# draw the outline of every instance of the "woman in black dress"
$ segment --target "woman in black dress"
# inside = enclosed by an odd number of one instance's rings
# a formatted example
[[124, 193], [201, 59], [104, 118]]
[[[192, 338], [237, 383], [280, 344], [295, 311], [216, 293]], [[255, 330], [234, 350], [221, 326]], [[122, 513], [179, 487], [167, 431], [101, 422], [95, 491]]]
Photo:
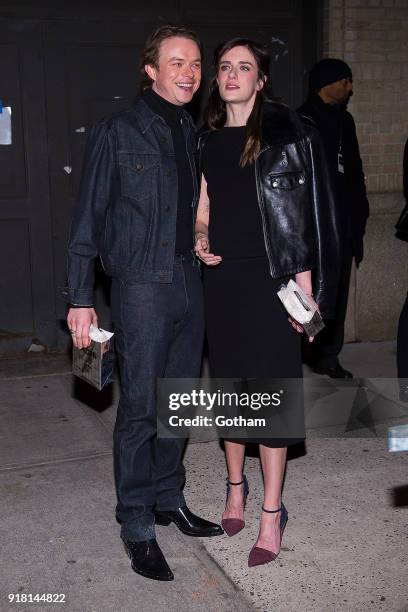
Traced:
[[[220, 378], [302, 378], [300, 332], [304, 329], [294, 321], [289, 322], [276, 294], [283, 281], [293, 277], [313, 301], [311, 270], [325, 260], [318, 251], [322, 247], [318, 226], [324, 216], [327, 230], [331, 231], [332, 275], [336, 274], [337, 241], [331, 196], [325, 193], [325, 213], [321, 211], [315, 197], [318, 189], [312, 160], [311, 140], [292, 111], [283, 105], [267, 101], [264, 94], [269, 70], [269, 57], [264, 47], [246, 39], [235, 39], [219, 46], [215, 54], [215, 75], [207, 111], [208, 131], [201, 136], [199, 145], [202, 171], [201, 190], [196, 226], [196, 253], [204, 264], [204, 284], [210, 376]], [[279, 553], [287, 512], [280, 498], [288, 445], [299, 440], [270, 438], [258, 440], [264, 480], [264, 495], [258, 539], [249, 556], [248, 565], [259, 565], [274, 560]], [[228, 535], [236, 535], [244, 526], [244, 508], [249, 485], [243, 472], [245, 440], [225, 440], [225, 449], [228, 474], [226, 507], [221, 522]], [[331, 292], [319, 269], [317, 287], [325, 308], [332, 302]]]

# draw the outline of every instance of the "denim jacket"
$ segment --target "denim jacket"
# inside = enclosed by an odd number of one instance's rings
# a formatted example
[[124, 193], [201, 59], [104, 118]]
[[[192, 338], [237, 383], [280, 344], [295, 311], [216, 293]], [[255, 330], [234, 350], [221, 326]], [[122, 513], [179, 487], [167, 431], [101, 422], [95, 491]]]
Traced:
[[[171, 282], [175, 248], [178, 189], [178, 177], [171, 132], [163, 118], [151, 111], [142, 98], [138, 98], [133, 107], [97, 124], [91, 129], [86, 148], [78, 198], [74, 211], [68, 246], [67, 269], [67, 286], [62, 289], [62, 296], [69, 303], [79, 306], [89, 306], [93, 305], [94, 261], [98, 255], [106, 273], [110, 276], [135, 281]], [[182, 119], [187, 145], [187, 152], [191, 165], [195, 170], [195, 135], [193, 121], [186, 111]], [[194, 221], [198, 197], [198, 175], [193, 171], [194, 195], [191, 213]]]

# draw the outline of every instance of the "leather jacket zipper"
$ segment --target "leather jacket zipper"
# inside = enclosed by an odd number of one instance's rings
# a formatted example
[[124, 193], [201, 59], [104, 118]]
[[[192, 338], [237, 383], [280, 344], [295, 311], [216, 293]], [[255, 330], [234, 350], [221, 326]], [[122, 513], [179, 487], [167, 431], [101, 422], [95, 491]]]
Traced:
[[261, 214], [263, 230], [264, 238], [265, 245], [268, 258], [269, 266], [271, 276], [273, 277], [273, 270], [272, 259], [270, 251], [269, 242], [269, 238], [267, 234], [265, 214], [263, 198], [260, 187], [259, 168], [258, 162], [259, 156], [269, 147], [266, 147], [260, 151], [255, 161], [255, 172], [256, 186], [258, 199], [258, 203]]

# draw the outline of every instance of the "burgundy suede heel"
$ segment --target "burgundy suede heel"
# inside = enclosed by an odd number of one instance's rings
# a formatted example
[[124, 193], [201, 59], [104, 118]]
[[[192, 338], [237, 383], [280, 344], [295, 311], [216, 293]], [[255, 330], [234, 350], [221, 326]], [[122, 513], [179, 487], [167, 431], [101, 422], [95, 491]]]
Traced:
[[[221, 522], [222, 527], [229, 537], [233, 536], [240, 532], [245, 526], [245, 521], [240, 519], [232, 518], [227, 519], [223, 519]], [[227, 501], [230, 489], [230, 486], [237, 486], [243, 484], [244, 486], [244, 508], [245, 510], [246, 500], [249, 492], [249, 488], [246, 476], [244, 474], [243, 479], [237, 483], [232, 483], [227, 478]]]
[[[254, 546], [251, 550], [248, 559], [248, 566], [251, 567], [268, 563], [276, 559], [280, 551], [276, 553], [266, 549], [260, 547]], [[266, 510], [262, 505], [262, 511], [269, 513], [274, 513], [281, 512], [280, 523], [280, 545], [281, 545], [283, 534], [288, 518], [288, 514], [286, 509], [283, 503], [281, 503], [281, 507], [276, 510]]]

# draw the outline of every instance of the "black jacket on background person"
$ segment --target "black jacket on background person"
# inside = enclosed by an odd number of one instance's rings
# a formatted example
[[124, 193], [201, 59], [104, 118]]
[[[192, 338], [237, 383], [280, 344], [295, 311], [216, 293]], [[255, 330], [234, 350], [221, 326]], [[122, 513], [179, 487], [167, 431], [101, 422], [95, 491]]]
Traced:
[[403, 158], [403, 190], [405, 199], [408, 204], [408, 138], [405, 144]]
[[395, 227], [397, 231], [396, 236], [398, 238], [405, 241], [408, 241], [408, 139], [405, 144], [403, 158], [403, 190], [405, 201], [405, 205], [403, 209]]
[[[326, 156], [341, 223], [342, 235], [342, 245], [346, 244], [351, 250], [357, 265], [363, 260], [363, 240], [367, 219], [369, 215], [369, 205], [366, 194], [366, 189], [354, 119], [344, 105], [325, 103], [316, 93], [312, 93], [307, 100], [297, 111], [305, 124], [317, 127], [320, 133], [326, 152]], [[344, 173], [339, 171], [338, 154], [341, 152], [344, 166]]]
[[[399, 318], [397, 338], [397, 364], [400, 389], [400, 400], [408, 403], [408, 292]], [[403, 165], [403, 191], [405, 199], [405, 206], [396, 225], [397, 232], [396, 236], [404, 241], [408, 241], [408, 139], [404, 146]]]
[[[324, 317], [331, 317], [335, 309], [341, 256], [340, 252], [339, 223], [325, 159], [324, 150], [317, 129], [311, 126], [304, 126], [295, 112], [284, 105], [276, 102], [264, 102], [263, 113], [261, 150], [255, 162], [255, 171], [259, 205], [262, 219], [266, 252], [268, 257], [271, 276], [276, 279], [312, 269], [313, 294]], [[201, 152], [210, 131], [201, 133], [198, 150]]]

